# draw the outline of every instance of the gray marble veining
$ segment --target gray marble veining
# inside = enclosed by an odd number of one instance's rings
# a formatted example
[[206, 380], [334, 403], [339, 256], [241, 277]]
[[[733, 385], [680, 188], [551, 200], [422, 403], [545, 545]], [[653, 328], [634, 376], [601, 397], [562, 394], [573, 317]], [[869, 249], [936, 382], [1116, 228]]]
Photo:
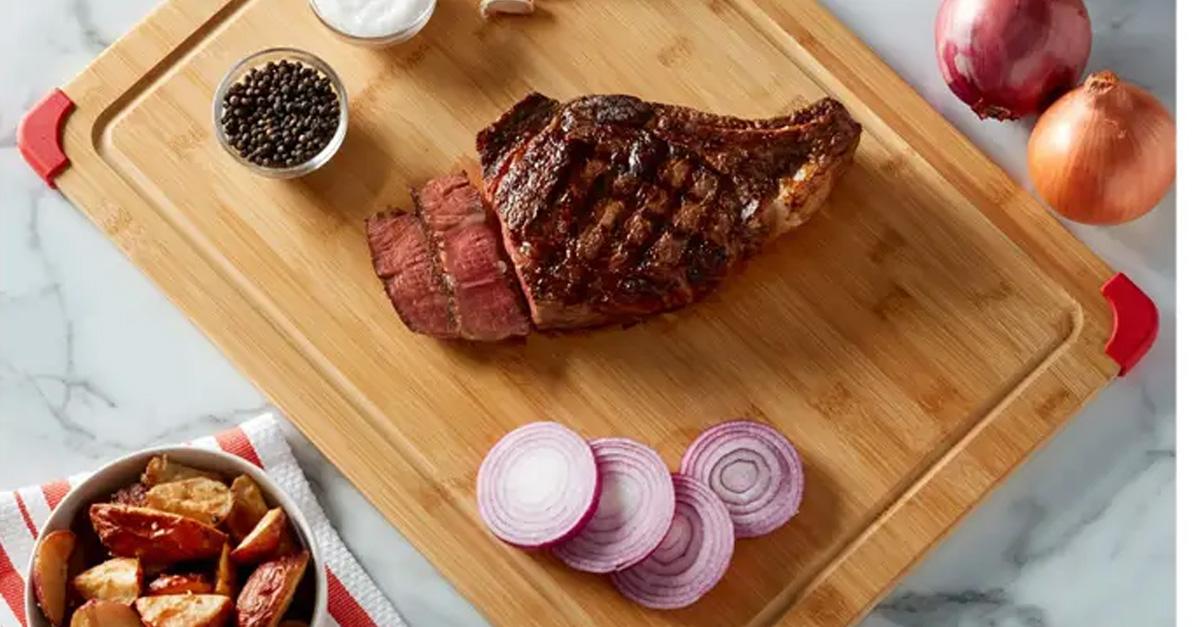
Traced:
[[[82, 215], [30, 174], [14, 147], [15, 127], [22, 113], [51, 87], [67, 80], [152, 8], [155, 0], [38, 0], [0, 21], [0, 255], [0, 487], [13, 487], [84, 469], [125, 451], [208, 433], [267, 409], [264, 399], [160, 293]], [[869, 627], [1083, 627], [1166, 626], [1174, 623], [1175, 357], [1174, 197], [1169, 197], [1154, 213], [1130, 225], [1107, 229], [1071, 226], [1081, 239], [1149, 292], [1162, 309], [1162, 332], [1157, 346], [1132, 375], [1113, 384], [961, 525], [863, 623]], [[298, 433], [288, 435], [335, 526], [409, 622], [416, 626], [477, 624], [483, 621]], [[829, 0], [828, 6], [956, 125], [1027, 188], [1023, 149], [1029, 124], [981, 123], [944, 88], [931, 54], [935, 0]], [[1174, 3], [1170, 0], [1088, 0], [1096, 32], [1091, 69], [1109, 68], [1153, 90], [1173, 111], [1175, 98]]]

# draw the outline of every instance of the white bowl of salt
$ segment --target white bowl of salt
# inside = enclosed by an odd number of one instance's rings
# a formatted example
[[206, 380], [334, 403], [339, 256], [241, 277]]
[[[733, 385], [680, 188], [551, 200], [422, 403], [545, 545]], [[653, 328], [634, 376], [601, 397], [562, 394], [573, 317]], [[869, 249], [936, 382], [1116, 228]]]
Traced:
[[310, 6], [315, 14], [326, 26], [345, 39], [359, 45], [378, 47], [393, 45], [410, 39], [426, 25], [436, 8], [436, 0], [309, 0]]

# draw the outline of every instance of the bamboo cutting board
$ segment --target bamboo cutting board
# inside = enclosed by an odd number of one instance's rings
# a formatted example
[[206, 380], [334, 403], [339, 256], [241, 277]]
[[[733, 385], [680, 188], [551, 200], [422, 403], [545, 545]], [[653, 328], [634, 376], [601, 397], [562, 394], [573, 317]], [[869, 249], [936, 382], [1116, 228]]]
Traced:
[[[384, 51], [352, 47], [322, 28], [301, 0], [170, 0], [103, 55], [60, 94], [75, 106], [62, 131], [68, 166], [55, 183], [137, 263], [487, 617], [502, 625], [758, 624], [841, 625], [860, 616], [980, 499], [1119, 371], [1104, 349], [1114, 320], [1100, 288], [1112, 274], [813, 0], [543, 0], [535, 17], [482, 22], [472, 0], [443, 0], [427, 29], [413, 41]], [[407, 187], [474, 161], [473, 134], [532, 88], [558, 98], [614, 91], [743, 117], [780, 114], [826, 94], [842, 99], [865, 128], [856, 162], [815, 221], [774, 244], [708, 302], [643, 325], [501, 346], [465, 346], [411, 335], [394, 315], [369, 265], [362, 220], [391, 205], [409, 206]], [[620, 598], [604, 578], [572, 572], [548, 556], [522, 553], [491, 539], [474, 514], [474, 469], [492, 443], [511, 428], [534, 419], [559, 419], [589, 437], [623, 435], [647, 442], [675, 465], [687, 443], [706, 426], [741, 415], [769, 421], [791, 437], [806, 461], [807, 493], [798, 519], [766, 538], [738, 541], [731, 571], [712, 593], [685, 611], [650, 612]], [[291, 183], [255, 178], [222, 152], [211, 132], [212, 92], [226, 70], [249, 53], [271, 46], [300, 46], [327, 60], [341, 76], [351, 96], [351, 128], [343, 150], [318, 173]]]

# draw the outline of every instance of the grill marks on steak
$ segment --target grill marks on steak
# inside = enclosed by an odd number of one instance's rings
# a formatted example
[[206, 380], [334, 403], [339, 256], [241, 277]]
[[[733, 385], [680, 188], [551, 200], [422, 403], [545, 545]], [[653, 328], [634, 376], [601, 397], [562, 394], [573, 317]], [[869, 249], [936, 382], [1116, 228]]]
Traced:
[[480, 194], [469, 182], [464, 173], [432, 179], [421, 190], [413, 192], [416, 215], [394, 212], [376, 215], [367, 221], [368, 240], [376, 273], [384, 282], [390, 299], [401, 318], [412, 331], [437, 337], [492, 341], [527, 335], [530, 329], [524, 301], [514, 285], [510, 267], [502, 253], [497, 226], [484, 207]]
[[536, 328], [561, 329], [630, 322], [691, 303], [712, 291], [742, 259], [758, 250], [767, 240], [805, 221], [824, 200], [836, 176], [849, 164], [861, 129], [838, 102], [826, 99], [788, 116], [764, 120], [747, 120], [647, 102], [627, 96], [589, 96], [563, 104], [536, 94], [527, 97], [477, 137], [486, 190], [500, 218], [505, 247], [515, 266]]

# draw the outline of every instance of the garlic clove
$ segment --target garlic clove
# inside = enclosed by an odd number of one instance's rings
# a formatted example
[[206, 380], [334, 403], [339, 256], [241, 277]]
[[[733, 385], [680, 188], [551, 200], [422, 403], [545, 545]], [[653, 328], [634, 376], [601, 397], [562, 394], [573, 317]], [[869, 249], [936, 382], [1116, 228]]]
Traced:
[[481, 0], [480, 5], [481, 14], [485, 17], [502, 14], [528, 15], [533, 13], [535, 9], [534, 0]]

